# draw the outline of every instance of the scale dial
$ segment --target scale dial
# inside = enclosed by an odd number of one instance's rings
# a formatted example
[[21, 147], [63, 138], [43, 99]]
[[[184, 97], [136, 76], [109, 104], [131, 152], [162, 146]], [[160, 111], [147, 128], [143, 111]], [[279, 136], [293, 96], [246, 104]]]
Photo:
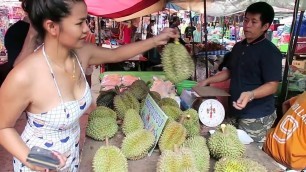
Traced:
[[215, 99], [206, 99], [208, 100], [204, 100], [201, 104], [198, 111], [200, 120], [203, 124], [209, 127], [215, 127], [222, 123], [224, 119], [225, 115], [225, 111], [223, 106], [220, 102]]

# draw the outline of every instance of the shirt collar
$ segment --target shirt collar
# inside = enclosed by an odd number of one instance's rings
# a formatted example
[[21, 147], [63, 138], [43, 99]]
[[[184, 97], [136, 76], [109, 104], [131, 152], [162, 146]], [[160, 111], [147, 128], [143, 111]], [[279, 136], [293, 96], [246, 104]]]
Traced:
[[265, 38], [265, 34], [262, 35], [250, 43], [247, 43], [246, 39], [245, 39], [241, 42], [246, 45], [248, 44], [249, 45], [253, 45], [258, 43], [264, 40]]

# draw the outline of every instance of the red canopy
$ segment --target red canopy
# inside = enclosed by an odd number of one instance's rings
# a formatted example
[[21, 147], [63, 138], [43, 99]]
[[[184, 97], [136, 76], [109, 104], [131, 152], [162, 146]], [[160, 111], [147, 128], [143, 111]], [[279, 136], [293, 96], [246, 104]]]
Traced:
[[89, 14], [101, 17], [110, 18], [117, 18], [127, 16], [137, 12], [154, 4], [160, 0], [85, 0], [86, 3], [88, 8], [88, 12]]

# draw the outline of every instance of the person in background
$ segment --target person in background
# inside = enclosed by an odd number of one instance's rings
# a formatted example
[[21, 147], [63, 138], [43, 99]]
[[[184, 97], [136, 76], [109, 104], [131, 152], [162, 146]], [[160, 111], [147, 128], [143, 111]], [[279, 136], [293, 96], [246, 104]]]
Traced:
[[190, 42], [192, 40], [193, 34], [193, 33], [196, 29], [192, 24], [191, 22], [193, 21], [191, 21], [187, 27], [186, 26], [185, 32], [185, 36], [184, 34], [185, 38], [187, 38]]
[[306, 112], [306, 102], [305, 104], [306, 96], [306, 92], [301, 94], [288, 100], [283, 103], [283, 111], [284, 115], [275, 128], [271, 129], [267, 135], [267, 139], [264, 145], [263, 150], [275, 160], [287, 168], [287, 170], [296, 171], [306, 170]]
[[174, 28], [178, 31], [180, 35], [179, 40], [180, 44], [185, 45], [186, 43], [182, 38], [181, 32], [178, 26], [180, 25], [180, 18], [178, 16], [174, 16], [172, 17], [172, 21], [170, 27], [170, 28]]
[[150, 22], [146, 29], [147, 32], [146, 39], [150, 38], [154, 36], [153, 29], [152, 27], [155, 25], [155, 21], [154, 20], [150, 20]]
[[240, 42], [236, 43], [232, 50], [231, 58], [227, 67], [229, 69], [220, 74], [199, 82], [199, 86], [205, 86], [217, 82], [224, 81], [230, 78], [230, 102], [232, 102], [230, 113], [237, 123], [237, 127], [247, 132], [261, 148], [267, 132], [273, 124], [276, 118], [274, 94], [277, 90], [279, 82], [282, 78], [282, 55], [276, 46], [265, 38], [265, 33], [269, 28], [274, 18], [274, 11], [271, 5], [270, 5], [265, 2], [258, 2], [250, 5], [246, 10], [243, 24], [245, 39]]
[[[2, 66], [0, 67], [5, 67], [6, 69], [7, 70], [1, 72], [0, 76], [0, 87], [8, 74], [13, 68], [16, 65], [20, 62], [27, 56], [34, 51], [37, 46], [39, 43], [37, 35], [37, 32], [33, 29], [27, 16], [26, 16], [21, 20], [17, 21], [17, 22], [10, 26], [5, 35], [4, 42], [5, 47], [7, 51], [8, 58], [8, 62]], [[27, 48], [22, 48], [26, 45]]]
[[128, 22], [123, 23], [122, 30], [122, 40], [124, 44], [128, 44], [131, 43], [132, 37], [132, 26], [131, 21], [126, 21]]
[[201, 24], [197, 24], [196, 30], [193, 31], [193, 41], [191, 42], [201, 43], [202, 42], [201, 39], [201, 35], [202, 37], [201, 32]]
[[184, 36], [186, 28], [188, 25], [187, 25], [185, 20], [182, 20], [181, 26], [180, 29], [182, 38], [184, 38]]
[[[89, 65], [96, 65], [108, 63], [115, 63], [124, 61], [134, 56], [157, 46], [166, 44], [170, 38], [177, 38], [178, 35], [174, 29], [166, 28], [158, 35], [152, 38], [142, 41], [121, 46], [115, 49], [108, 49], [84, 42], [89, 30], [86, 20], [88, 13], [86, 3], [82, 0], [26, 0], [22, 2], [22, 7], [27, 13], [33, 26], [43, 41], [43, 45], [33, 53], [28, 56], [17, 65], [13, 69], [5, 80], [0, 90], [0, 145], [14, 156], [13, 166], [15, 172], [26, 171], [49, 171], [47, 169], [37, 166], [26, 161], [28, 155], [32, 146], [38, 146], [53, 151], [53, 154], [61, 161], [57, 171], [61, 172], [65, 171], [74, 172], [79, 171], [79, 148], [80, 130], [79, 119], [89, 107], [92, 101], [91, 91], [87, 82], [86, 82], [84, 70]], [[26, 111], [28, 118], [24, 130], [20, 136], [14, 127], [22, 111]]]

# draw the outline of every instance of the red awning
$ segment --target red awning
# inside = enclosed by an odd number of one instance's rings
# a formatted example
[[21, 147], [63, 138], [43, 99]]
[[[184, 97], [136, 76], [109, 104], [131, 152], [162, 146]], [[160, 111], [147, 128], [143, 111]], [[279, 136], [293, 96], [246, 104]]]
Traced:
[[160, 0], [102, 0], [104, 1], [98, 0], [85, 0], [86, 3], [88, 8], [88, 12], [89, 14], [101, 17], [110, 18], [118, 18], [130, 15], [148, 7], [154, 4]]

